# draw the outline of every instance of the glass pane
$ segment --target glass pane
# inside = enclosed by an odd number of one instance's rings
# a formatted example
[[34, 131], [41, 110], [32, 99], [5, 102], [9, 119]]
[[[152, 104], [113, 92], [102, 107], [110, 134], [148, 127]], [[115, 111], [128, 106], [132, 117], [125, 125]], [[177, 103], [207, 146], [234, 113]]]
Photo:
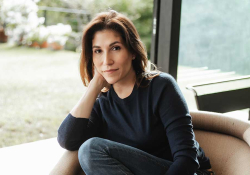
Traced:
[[[250, 1], [244, 0], [240, 1], [236, 0], [227, 0], [217, 1], [213, 0], [207, 1], [203, 0], [197, 1], [182, 1], [181, 27], [180, 34], [179, 62], [178, 69], [178, 82], [188, 102], [190, 109], [196, 109], [196, 106], [194, 96], [190, 91], [186, 89], [186, 86], [190, 84], [197, 84], [201, 83], [225, 80], [246, 75], [250, 75], [250, 15], [249, 11], [250, 7]], [[242, 81], [230, 82], [230, 88], [240, 88]], [[229, 88], [227, 83], [221, 90], [222, 91]], [[215, 89], [221, 87], [214, 87]]]

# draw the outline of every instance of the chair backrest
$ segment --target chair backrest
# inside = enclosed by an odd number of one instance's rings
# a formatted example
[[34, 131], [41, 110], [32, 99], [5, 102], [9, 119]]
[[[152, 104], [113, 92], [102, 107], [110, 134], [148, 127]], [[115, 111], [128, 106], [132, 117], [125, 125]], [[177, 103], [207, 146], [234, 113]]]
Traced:
[[206, 155], [210, 158], [211, 164], [213, 169], [217, 175], [249, 175], [250, 173], [250, 135], [250, 123], [235, 119], [221, 114], [209, 112], [199, 111], [190, 112], [192, 118], [196, 139], [204, 150]]

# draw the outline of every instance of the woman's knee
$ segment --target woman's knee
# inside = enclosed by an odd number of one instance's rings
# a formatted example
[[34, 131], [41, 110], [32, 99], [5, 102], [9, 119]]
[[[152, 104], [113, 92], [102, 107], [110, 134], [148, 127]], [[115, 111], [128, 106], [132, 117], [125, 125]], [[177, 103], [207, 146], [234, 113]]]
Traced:
[[78, 156], [79, 162], [84, 171], [88, 171], [95, 163], [96, 162], [91, 160], [93, 159], [96, 159], [98, 156], [101, 150], [100, 147], [102, 140], [101, 138], [95, 137], [87, 140], [81, 145], [78, 152]]
[[94, 138], [91, 138], [85, 141], [80, 147], [78, 153], [79, 160], [83, 158], [85, 159], [86, 158], [90, 158], [92, 153], [93, 154], [96, 150], [97, 152], [99, 147], [100, 149], [100, 144], [102, 139], [97, 137], [92, 137]]

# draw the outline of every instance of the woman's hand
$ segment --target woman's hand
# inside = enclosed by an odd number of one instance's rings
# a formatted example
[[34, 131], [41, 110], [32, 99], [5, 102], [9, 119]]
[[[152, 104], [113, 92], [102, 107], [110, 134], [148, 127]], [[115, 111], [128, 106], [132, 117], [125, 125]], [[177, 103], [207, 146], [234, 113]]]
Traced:
[[74, 117], [79, 118], [89, 118], [91, 114], [92, 109], [98, 95], [104, 87], [108, 87], [110, 86], [102, 75], [95, 69], [95, 71], [93, 79], [91, 80], [85, 93], [79, 101], [70, 112]]
[[109, 85], [108, 83], [102, 75], [103, 74], [99, 73], [97, 69], [95, 67], [95, 71], [93, 79], [92, 78], [91, 83], [94, 83], [96, 87], [97, 88], [101, 91], [104, 87], [108, 88], [110, 87], [110, 83]]

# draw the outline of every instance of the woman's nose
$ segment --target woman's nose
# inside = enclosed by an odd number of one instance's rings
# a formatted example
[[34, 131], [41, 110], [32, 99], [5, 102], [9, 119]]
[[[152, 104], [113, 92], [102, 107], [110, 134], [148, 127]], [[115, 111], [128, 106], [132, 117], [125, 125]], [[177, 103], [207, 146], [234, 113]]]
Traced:
[[109, 65], [113, 64], [113, 61], [111, 57], [106, 54], [104, 57], [103, 65], [104, 64], [105, 65]]

